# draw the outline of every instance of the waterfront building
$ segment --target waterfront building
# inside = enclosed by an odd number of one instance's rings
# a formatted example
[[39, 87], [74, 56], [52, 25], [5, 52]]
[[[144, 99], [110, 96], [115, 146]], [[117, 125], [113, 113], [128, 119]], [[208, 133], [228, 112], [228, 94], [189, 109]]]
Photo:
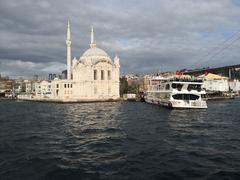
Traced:
[[33, 92], [34, 90], [34, 84], [32, 80], [24, 80], [23, 83], [24, 88], [23, 88], [25, 93], [29, 93], [28, 94]]
[[229, 87], [228, 78], [223, 76], [218, 75], [210, 73], [206, 73], [197, 77], [203, 79], [203, 85], [202, 87], [207, 91], [212, 91], [225, 92], [229, 91]]
[[[79, 58], [72, 58], [71, 51], [72, 40], [71, 39], [70, 23], [68, 21], [67, 32], [67, 37], [66, 41], [67, 49], [67, 71], [62, 73], [66, 74], [66, 79], [60, 79], [56, 78], [52, 81], [43, 85], [43, 82], [36, 87], [36, 97], [39, 100], [46, 98], [53, 101], [70, 102], [102, 101], [115, 100], [120, 97], [119, 92], [119, 72], [120, 66], [119, 59], [116, 55], [113, 61], [108, 54], [103, 50], [97, 47], [93, 27], [91, 30], [91, 35], [90, 48], [85, 51]], [[19, 98], [26, 98], [26, 96], [19, 96]], [[34, 96], [28, 96], [32, 99], [36, 98]], [[50, 88], [42, 87], [46, 85], [47, 86], [51, 86]], [[51, 92], [50, 94], [49, 89]]]
[[229, 86], [231, 91], [236, 92], [239, 96], [240, 94], [240, 81], [236, 79], [232, 80], [229, 80]]
[[91, 30], [91, 35], [90, 48], [85, 51], [79, 59], [75, 58], [71, 59], [71, 40], [70, 25], [68, 21], [67, 38], [66, 42], [67, 46], [67, 80], [56, 80], [52, 81], [53, 94], [52, 97], [54, 99], [60, 99], [64, 101], [102, 101], [112, 99], [119, 99], [119, 70], [120, 66], [119, 62], [119, 58], [116, 56], [113, 61], [105, 51], [97, 47], [95, 39], [93, 27]]
[[13, 86], [14, 92], [17, 94], [21, 94], [19, 93], [25, 92], [25, 87], [22, 79], [18, 79], [14, 81], [14, 88]]
[[0, 93], [4, 93], [3, 94], [8, 91], [11, 91], [13, 87], [14, 81], [9, 79], [4, 79], [0, 80]]
[[52, 92], [52, 85], [51, 81], [44, 81], [46, 80], [42, 81], [35, 82], [35, 86], [34, 89], [36, 97], [41, 98], [51, 98]]

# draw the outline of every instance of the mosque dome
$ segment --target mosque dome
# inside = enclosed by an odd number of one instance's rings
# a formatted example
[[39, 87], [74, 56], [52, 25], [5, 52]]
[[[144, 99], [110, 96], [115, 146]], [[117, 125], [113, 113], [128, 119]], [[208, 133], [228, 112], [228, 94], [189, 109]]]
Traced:
[[93, 28], [91, 34], [91, 39], [90, 48], [86, 50], [80, 58], [80, 60], [81, 62], [86, 63], [86, 61], [90, 60], [93, 63], [91, 64], [96, 64], [97, 62], [101, 62], [103, 61], [111, 63], [113, 62], [111, 60], [107, 53], [103, 50], [97, 47], [96, 48], [96, 44], [94, 40], [94, 35]]
[[80, 61], [84, 63], [86, 63], [86, 61], [90, 60], [92, 64], [96, 64], [98, 62], [103, 62], [103, 61], [111, 63], [113, 62], [111, 60], [107, 53], [103, 50], [99, 48], [95, 47], [91, 47], [93, 48], [90, 48], [84, 52], [82, 56], [80, 57]]
[[109, 58], [108, 54], [103, 50], [99, 48], [95, 47], [91, 48], [90, 48], [83, 53], [82, 57], [88, 57], [99, 56]]

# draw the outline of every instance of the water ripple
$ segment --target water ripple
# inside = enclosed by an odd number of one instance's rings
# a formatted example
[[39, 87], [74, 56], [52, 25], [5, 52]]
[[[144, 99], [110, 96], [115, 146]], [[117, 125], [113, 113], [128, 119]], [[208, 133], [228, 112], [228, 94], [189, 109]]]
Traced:
[[170, 110], [143, 103], [133, 102], [118, 102], [70, 104], [41, 103], [6, 101], [0, 101], [0, 116], [0, 179], [12, 180], [21, 179], [44, 179], [48, 180], [75, 179], [198, 179], [240, 179], [240, 135], [239, 131], [240, 121], [240, 113], [239, 109], [240, 99], [234, 100], [209, 102], [209, 108], [204, 110]]

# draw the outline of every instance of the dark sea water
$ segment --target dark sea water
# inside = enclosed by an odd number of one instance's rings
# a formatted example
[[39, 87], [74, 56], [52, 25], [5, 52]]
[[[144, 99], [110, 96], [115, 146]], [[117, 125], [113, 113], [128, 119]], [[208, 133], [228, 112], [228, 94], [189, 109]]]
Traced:
[[0, 101], [0, 180], [31, 180], [44, 179], [48, 180], [111, 179], [128, 179], [132, 180], [145, 179], [226, 179], [240, 179], [240, 99], [234, 100], [216, 101], [208, 102], [209, 108], [204, 110], [170, 110], [153, 105], [137, 102], [118, 102], [71, 104], [40, 103], [32, 102]]

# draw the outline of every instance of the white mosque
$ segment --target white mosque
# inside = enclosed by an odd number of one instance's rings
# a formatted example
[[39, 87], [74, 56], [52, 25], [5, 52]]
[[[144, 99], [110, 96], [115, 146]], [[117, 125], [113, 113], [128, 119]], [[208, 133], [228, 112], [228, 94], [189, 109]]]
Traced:
[[67, 48], [67, 79], [63, 80], [53, 80], [51, 83], [51, 87], [52, 91], [51, 94], [50, 99], [58, 101], [67, 102], [75, 102], [98, 101], [102, 101], [115, 100], [119, 98], [119, 70], [120, 66], [119, 62], [119, 58], [116, 56], [113, 61], [111, 59], [105, 51], [97, 47], [94, 35], [94, 31], [92, 27], [91, 32], [91, 37], [90, 48], [85, 51], [79, 59], [72, 59], [71, 52], [71, 37], [70, 24], [68, 21], [67, 34], [67, 38], [66, 42]]

